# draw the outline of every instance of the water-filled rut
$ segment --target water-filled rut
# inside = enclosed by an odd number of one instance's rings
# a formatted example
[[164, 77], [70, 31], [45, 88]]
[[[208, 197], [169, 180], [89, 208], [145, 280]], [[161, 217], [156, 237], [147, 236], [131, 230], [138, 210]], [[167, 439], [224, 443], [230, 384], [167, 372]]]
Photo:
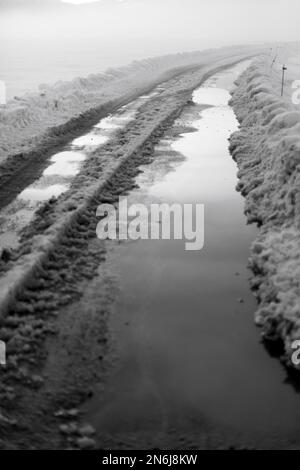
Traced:
[[293, 388], [285, 383], [285, 372], [278, 360], [270, 357], [260, 341], [259, 332], [253, 324], [255, 300], [249, 288], [247, 264], [250, 243], [255, 239], [257, 228], [247, 225], [243, 210], [244, 200], [235, 190], [237, 169], [228, 152], [228, 137], [239, 127], [235, 115], [228, 103], [235, 79], [248, 64], [243, 63], [210, 77], [193, 95], [194, 104], [186, 108], [173, 127], [188, 126], [195, 128], [174, 138], [166, 137], [157, 145], [155, 162], [143, 168], [143, 173], [136, 178], [139, 188], [129, 193], [129, 203], [200, 203], [205, 205], [205, 241], [202, 251], [185, 251], [185, 240], [143, 240], [114, 243], [108, 263], [111, 271], [117, 275], [119, 291], [110, 320], [110, 328], [113, 340], [111, 351], [111, 371], [104, 386], [85, 407], [87, 415], [101, 437], [102, 443], [110, 448], [149, 447], [179, 448], [228, 446], [232, 445], [266, 447], [291, 445], [300, 428], [300, 398]]
[[55, 198], [67, 191], [70, 187], [73, 180], [80, 170], [84, 162], [95, 149], [99, 149], [107, 142], [113, 139], [117, 131], [123, 128], [130, 122], [134, 120], [139, 109], [146, 102], [156, 96], [163, 87], [156, 87], [155, 91], [139, 97], [128, 104], [120, 107], [118, 111], [100, 120], [88, 133], [74, 139], [60, 152], [52, 155], [48, 160], [47, 165], [40, 178], [20, 192], [14, 201], [2, 210], [0, 214], [0, 248], [10, 248], [18, 245], [21, 231], [32, 221], [37, 210], [44, 203], [53, 197]]

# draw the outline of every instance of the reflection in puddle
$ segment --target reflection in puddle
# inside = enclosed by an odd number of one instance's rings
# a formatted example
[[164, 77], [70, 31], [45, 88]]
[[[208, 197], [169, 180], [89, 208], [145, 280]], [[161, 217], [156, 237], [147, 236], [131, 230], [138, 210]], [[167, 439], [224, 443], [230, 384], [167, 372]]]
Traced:
[[120, 126], [120, 122], [121, 118], [117, 119], [119, 118], [112, 116], [108, 116], [108, 117], [101, 120], [100, 123], [96, 124], [95, 127], [101, 129], [106, 129], [104, 130], [111, 129], [118, 129]]
[[210, 204], [217, 203], [220, 199], [225, 200], [229, 195], [232, 196], [231, 190], [234, 185], [236, 171], [234, 166], [228, 164], [228, 160], [224, 156], [224, 146], [226, 150], [228, 136], [237, 129], [237, 121], [231, 109], [223, 106], [211, 107], [206, 109], [201, 112], [201, 119], [193, 124], [197, 131], [192, 133], [187, 134], [173, 142], [172, 149], [182, 154], [189, 156], [180, 167], [180, 171], [169, 173], [164, 180], [153, 185], [150, 191], [153, 196], [162, 198], [168, 200], [172, 198], [174, 202], [178, 200], [184, 202], [208, 200]]
[[129, 122], [133, 120], [136, 114], [137, 113], [133, 111], [133, 112], [124, 113], [123, 117], [121, 113], [115, 116], [110, 116], [100, 121], [100, 123], [96, 124], [95, 128], [106, 130], [113, 130], [120, 129], [126, 125]]
[[107, 136], [99, 135], [95, 133], [90, 133], [75, 139], [75, 140], [72, 141], [72, 146], [78, 147], [93, 146], [97, 146], [102, 145], [108, 141], [108, 137]]
[[80, 163], [87, 157], [83, 153], [72, 151], [67, 151], [56, 154], [51, 157], [50, 161], [55, 162], [47, 168], [43, 173], [43, 176], [59, 175], [62, 176], [74, 176], [78, 173], [80, 168]]
[[20, 199], [26, 201], [30, 201], [34, 202], [39, 201], [47, 201], [53, 197], [57, 197], [69, 188], [67, 185], [63, 185], [55, 184], [56, 185], [51, 185], [44, 188], [40, 188], [30, 187], [25, 189], [18, 197]]
[[81, 153], [77, 151], [66, 151], [58, 153], [51, 157], [50, 161], [62, 163], [75, 162], [83, 161], [86, 157], [85, 154]]
[[227, 106], [228, 102], [230, 98], [230, 93], [226, 90], [214, 87], [210, 88], [211, 87], [202, 87], [195, 91], [193, 96], [194, 100], [197, 104], [216, 106]]

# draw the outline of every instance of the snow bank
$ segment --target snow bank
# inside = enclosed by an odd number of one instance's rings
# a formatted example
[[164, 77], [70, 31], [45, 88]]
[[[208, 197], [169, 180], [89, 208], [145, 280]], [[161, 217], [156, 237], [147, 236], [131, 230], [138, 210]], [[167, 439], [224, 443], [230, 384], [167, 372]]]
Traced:
[[274, 70], [270, 66], [269, 57], [265, 56], [258, 60], [239, 78], [231, 101], [240, 123], [240, 130], [232, 135], [230, 145], [231, 152], [238, 165], [239, 171], [239, 179], [238, 188], [246, 198], [245, 211], [250, 222], [257, 222], [261, 228], [259, 236], [251, 248], [251, 267], [254, 275], [252, 284], [259, 301], [259, 307], [256, 313], [256, 323], [262, 327], [263, 336], [267, 339], [277, 341], [284, 346], [286, 363], [291, 365], [291, 345], [293, 341], [300, 338], [300, 107], [293, 105], [289, 91], [282, 99], [280, 91], [280, 68]]
[[5, 106], [0, 106], [0, 162], [4, 161], [9, 155], [14, 155], [20, 152], [29, 151], [40, 142], [41, 138], [49, 128], [59, 126], [80, 115], [85, 112], [110, 102], [132, 94], [165, 78], [169, 78], [169, 73], [175, 69], [186, 67], [195, 64], [207, 64], [219, 59], [244, 53], [254, 53], [258, 48], [236, 47], [217, 50], [178, 54], [134, 62], [128, 66], [117, 69], [108, 69], [106, 73], [93, 75], [83, 78], [77, 78], [68, 82], [57, 82], [54, 86], [41, 85], [38, 93], [27, 94], [21, 97], [16, 97]]

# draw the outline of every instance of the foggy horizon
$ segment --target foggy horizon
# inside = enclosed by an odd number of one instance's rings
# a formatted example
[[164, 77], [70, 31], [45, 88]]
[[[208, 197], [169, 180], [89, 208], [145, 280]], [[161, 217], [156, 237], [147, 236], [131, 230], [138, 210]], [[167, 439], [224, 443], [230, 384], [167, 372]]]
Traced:
[[[129, 63], [133, 60], [162, 55], [235, 45], [296, 41], [298, 37], [298, 14], [300, 10], [299, 3], [295, 0], [272, 2], [268, 0], [259, 1], [217, 0], [162, 0], [101, 0], [79, 5], [72, 4], [75, 0], [62, 1], [58, 0], [0, 0], [0, 52], [2, 67], [1, 74], [7, 85], [9, 96], [36, 88], [40, 82], [52, 83], [58, 80], [69, 80], [78, 75], [82, 76], [103, 71], [109, 67], [118, 67]], [[26, 62], [22, 87], [18, 82], [19, 65], [22, 60]]]
[[[141, 464], [172, 466], [203, 464], [201, 450], [300, 450], [300, 73], [299, 0], [0, 0], [0, 435], [0, 450], [67, 450], [68, 461], [95, 458], [97, 466], [112, 464], [135, 468]], [[68, 451], [92, 450], [86, 454]]]
[[78, 5], [72, 2], [85, 0], [8, 0], [1, 0], [0, 4], [1, 18], [1, 37], [8, 36], [49, 38], [57, 35], [64, 37], [71, 35], [75, 37], [87, 36], [96, 38], [108, 36], [132, 38], [146, 37], [155, 41], [175, 39], [176, 45], [180, 50], [191, 48], [218, 46], [241, 43], [264, 42], [291, 42], [299, 40], [297, 19], [300, 8], [299, 3], [295, 0], [273, 2], [269, 0], [246, 0], [242, 2], [237, 0], [184, 0], [93, 0]]

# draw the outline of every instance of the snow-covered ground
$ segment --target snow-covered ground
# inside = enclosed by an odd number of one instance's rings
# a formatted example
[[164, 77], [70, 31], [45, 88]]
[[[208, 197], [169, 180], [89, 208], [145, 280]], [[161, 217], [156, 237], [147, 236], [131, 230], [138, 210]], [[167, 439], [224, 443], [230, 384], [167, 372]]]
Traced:
[[0, 105], [0, 164], [10, 155], [14, 155], [18, 153], [31, 151], [46, 135], [49, 128], [63, 125], [71, 119], [78, 116], [87, 111], [109, 103], [120, 98], [136, 94], [164, 79], [170, 78], [177, 69], [194, 65], [208, 64], [219, 60], [236, 56], [243, 54], [259, 52], [263, 48], [255, 47], [232, 47], [220, 49], [171, 55], [133, 62], [132, 64], [116, 69], [109, 69], [104, 73], [90, 75], [85, 78], [79, 78], [66, 82], [57, 82], [54, 86], [41, 85], [39, 92], [27, 94], [21, 97], [16, 97], [4, 105]]
[[[300, 340], [300, 107], [295, 101], [295, 80], [300, 80], [300, 53], [298, 48], [284, 50], [276, 56], [275, 50], [255, 61], [237, 81], [238, 86], [233, 93], [232, 103], [241, 125], [240, 130], [231, 137], [231, 152], [239, 167], [239, 189], [246, 198], [246, 213], [250, 222], [256, 222], [261, 226], [260, 235], [251, 248], [251, 266], [254, 274], [253, 287], [257, 290], [259, 305], [256, 315], [256, 323], [263, 327], [263, 335], [267, 338], [284, 342], [286, 362], [290, 364], [293, 340]], [[281, 98], [281, 88], [282, 68], [283, 64], [287, 66], [284, 94]]]

